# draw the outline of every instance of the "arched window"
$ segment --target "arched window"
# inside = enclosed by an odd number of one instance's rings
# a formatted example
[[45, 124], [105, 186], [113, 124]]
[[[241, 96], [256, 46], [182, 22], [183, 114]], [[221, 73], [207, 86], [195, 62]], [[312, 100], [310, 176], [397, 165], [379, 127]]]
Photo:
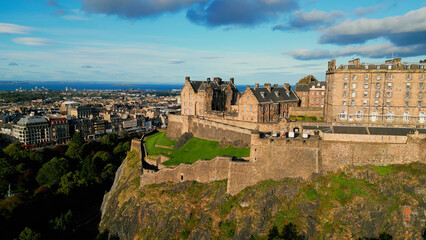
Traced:
[[340, 113], [340, 119], [346, 119], [347, 118], [347, 114], [346, 110], [342, 110]]
[[378, 112], [374, 111], [371, 113], [371, 121], [375, 122], [376, 121], [377, 121], [378, 116]]
[[386, 120], [393, 120], [394, 116], [394, 113], [392, 111], [389, 111], [388, 113], [387, 111]]
[[362, 111], [357, 111], [356, 114], [356, 119], [359, 119], [357, 120], [362, 119], [363, 115]]
[[419, 121], [420, 123], [424, 123], [425, 121], [426, 116], [425, 112], [420, 112], [419, 117]]
[[408, 112], [404, 112], [403, 115], [403, 120], [405, 121], [409, 121], [410, 119], [410, 113]]

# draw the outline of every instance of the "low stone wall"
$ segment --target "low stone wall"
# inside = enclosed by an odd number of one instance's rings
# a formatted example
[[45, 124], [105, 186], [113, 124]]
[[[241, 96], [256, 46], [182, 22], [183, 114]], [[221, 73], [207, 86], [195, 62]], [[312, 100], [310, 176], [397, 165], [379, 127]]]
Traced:
[[323, 140], [330, 141], [351, 142], [373, 143], [394, 143], [405, 144], [407, 141], [408, 137], [406, 136], [391, 136], [377, 135], [355, 134], [344, 134], [328, 133], [324, 133], [323, 136]]
[[164, 168], [156, 172], [142, 174], [140, 178], [140, 182], [141, 186], [146, 185], [157, 183], [168, 182], [170, 181], [175, 183], [185, 181], [196, 181], [204, 183], [212, 182], [213, 181], [227, 179], [229, 170], [229, 164], [233, 158], [228, 157], [219, 156], [211, 160], [199, 160], [192, 164], [181, 164], [176, 167], [172, 168]]
[[289, 107], [289, 115], [292, 116], [308, 116], [312, 117], [323, 118], [324, 114], [324, 109], [319, 107]]

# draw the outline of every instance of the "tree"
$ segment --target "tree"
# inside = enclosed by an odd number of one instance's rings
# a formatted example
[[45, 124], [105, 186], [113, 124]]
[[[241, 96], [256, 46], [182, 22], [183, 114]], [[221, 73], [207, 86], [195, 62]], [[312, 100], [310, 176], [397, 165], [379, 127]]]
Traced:
[[100, 139], [100, 142], [104, 145], [111, 146], [115, 146], [118, 141], [118, 136], [115, 134], [111, 133], [109, 134], [108, 134], [104, 136]]
[[85, 179], [87, 181], [91, 181], [96, 179], [97, 175], [94, 164], [92, 158], [89, 157], [91, 156], [85, 156], [87, 157], [83, 160], [82, 167], [80, 174], [80, 178], [83, 179]]
[[65, 154], [68, 158], [76, 160], [81, 160], [81, 159], [83, 155], [83, 145], [80, 145], [76, 143], [71, 143], [68, 148]]
[[85, 142], [85, 141], [82, 135], [80, 134], [82, 133], [77, 132], [75, 133], [74, 133], [72, 138], [71, 143], [78, 144], [76, 145], [82, 146]]
[[37, 240], [41, 239], [41, 235], [39, 233], [35, 232], [30, 228], [26, 227], [20, 234], [19, 236], [19, 240]]
[[26, 151], [22, 148], [20, 143], [16, 142], [18, 143], [13, 143], [8, 145], [3, 151], [13, 162], [18, 163], [23, 162], [27, 157], [28, 156]]
[[50, 162], [45, 163], [39, 171], [36, 178], [37, 182], [41, 185], [45, 185], [50, 186], [56, 185], [60, 181], [62, 176], [68, 171], [68, 163], [67, 159], [54, 157], [54, 158], [49, 161]]
[[80, 174], [77, 170], [76, 172], [69, 172], [65, 175], [62, 176], [60, 181], [59, 186], [58, 192], [68, 195], [75, 189], [87, 184], [85, 180], [82, 180], [79, 178]]
[[308, 84], [312, 82], [316, 82], [318, 81], [313, 75], [309, 75], [303, 78], [298, 81], [299, 84]]

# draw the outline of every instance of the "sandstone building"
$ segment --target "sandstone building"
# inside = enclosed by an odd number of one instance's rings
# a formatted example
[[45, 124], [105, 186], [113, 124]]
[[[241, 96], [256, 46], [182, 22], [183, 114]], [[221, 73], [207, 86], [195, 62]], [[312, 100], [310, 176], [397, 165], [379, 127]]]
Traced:
[[211, 111], [232, 112], [232, 106], [235, 106], [239, 97], [239, 93], [234, 83], [234, 79], [232, 78], [228, 81], [222, 81], [222, 79], [217, 77], [212, 82], [209, 77], [206, 81], [194, 81], [190, 80], [190, 77], [185, 77], [185, 84], [181, 92], [181, 115], [190, 115], [203, 116], [206, 112]]
[[329, 61], [326, 76], [326, 83], [327, 85], [325, 105], [325, 120], [330, 123], [339, 124], [377, 125], [392, 126], [408, 126], [425, 127], [426, 112], [425, 103], [423, 99], [425, 93], [424, 86], [426, 72], [425, 67], [426, 63], [402, 63], [400, 58], [396, 58], [380, 64], [360, 63], [359, 59], [352, 60], [347, 64], [343, 64], [337, 67], [335, 60]]
[[240, 120], [263, 123], [272, 122], [279, 122], [282, 118], [289, 117], [289, 107], [296, 107], [299, 103], [299, 98], [289, 84], [285, 83], [283, 87], [279, 87], [278, 84], [271, 85], [270, 83], [265, 83], [261, 88], [257, 82], [254, 87], [247, 86], [238, 103], [238, 111]]
[[307, 84], [303, 84], [297, 83], [295, 87], [296, 94], [297, 94], [300, 99], [300, 107], [319, 107], [323, 108], [325, 103], [326, 82], [315, 81], [311, 81], [311, 82]]

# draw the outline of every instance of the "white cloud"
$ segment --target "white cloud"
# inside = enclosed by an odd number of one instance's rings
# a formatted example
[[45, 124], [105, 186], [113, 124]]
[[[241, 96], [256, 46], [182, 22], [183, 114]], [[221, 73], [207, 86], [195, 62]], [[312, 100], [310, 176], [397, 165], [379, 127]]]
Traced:
[[47, 46], [51, 44], [52, 42], [51, 40], [42, 38], [24, 37], [26, 38], [17, 38], [13, 39], [14, 42], [18, 44], [26, 45], [31, 46]]
[[30, 31], [34, 30], [33, 28], [19, 25], [7, 23], [0, 23], [0, 33], [13, 34], [28, 34]]

